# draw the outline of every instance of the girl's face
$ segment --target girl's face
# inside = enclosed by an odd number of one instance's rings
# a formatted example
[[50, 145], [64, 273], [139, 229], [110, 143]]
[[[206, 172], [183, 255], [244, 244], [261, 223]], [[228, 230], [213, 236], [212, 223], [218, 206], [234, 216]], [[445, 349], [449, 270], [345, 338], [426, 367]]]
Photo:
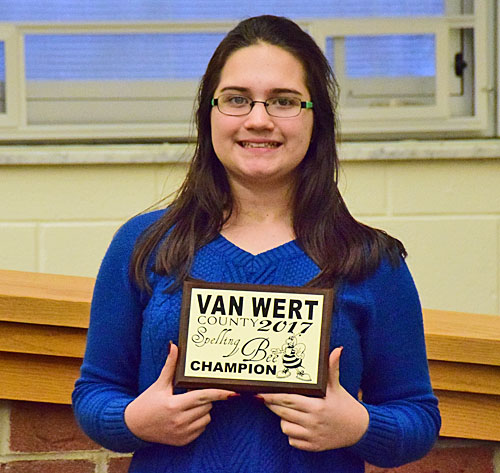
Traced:
[[[215, 105], [211, 110], [212, 141], [216, 155], [227, 171], [229, 181], [245, 184], [291, 184], [294, 179], [295, 171], [307, 152], [311, 138], [313, 126], [313, 114], [311, 109], [302, 109], [297, 117], [281, 118], [269, 116], [263, 104], [257, 103], [249, 114], [244, 116], [230, 116], [222, 114]], [[282, 97], [295, 97], [303, 101], [310, 101], [310, 95], [305, 83], [305, 72], [300, 62], [290, 53], [279, 47], [263, 43], [238, 50], [230, 56], [222, 70], [219, 84], [214, 94], [214, 98], [218, 98], [221, 94], [236, 94], [248, 97], [250, 100], [265, 101], [271, 98]]]

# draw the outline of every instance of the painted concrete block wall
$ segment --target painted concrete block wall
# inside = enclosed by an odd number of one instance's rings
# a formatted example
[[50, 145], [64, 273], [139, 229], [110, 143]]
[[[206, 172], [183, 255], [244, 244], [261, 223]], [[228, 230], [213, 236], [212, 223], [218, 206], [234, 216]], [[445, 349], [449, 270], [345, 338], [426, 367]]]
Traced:
[[[500, 308], [500, 159], [392, 160], [347, 161], [343, 165], [341, 187], [351, 211], [362, 221], [387, 231], [404, 241], [409, 253], [408, 261], [425, 307], [438, 309], [497, 314]], [[0, 166], [0, 268], [90, 276], [95, 276], [106, 248], [115, 231], [126, 219], [148, 207], [177, 188], [185, 173], [186, 164], [164, 164], [54, 165]]]
[[104, 253], [117, 228], [129, 218], [147, 208], [177, 187], [184, 177], [185, 165], [172, 164], [164, 166], [153, 165], [39, 166], [0, 166], [0, 259], [0, 268], [7, 269], [88, 276], [95, 276]]
[[346, 200], [352, 211], [360, 220], [381, 229], [400, 239], [405, 245], [409, 254], [407, 261], [411, 269], [425, 307], [437, 309], [496, 314], [500, 313], [499, 299], [500, 287], [500, 160], [450, 160], [436, 161], [423, 160], [417, 161], [365, 162], [346, 162], [342, 186]]

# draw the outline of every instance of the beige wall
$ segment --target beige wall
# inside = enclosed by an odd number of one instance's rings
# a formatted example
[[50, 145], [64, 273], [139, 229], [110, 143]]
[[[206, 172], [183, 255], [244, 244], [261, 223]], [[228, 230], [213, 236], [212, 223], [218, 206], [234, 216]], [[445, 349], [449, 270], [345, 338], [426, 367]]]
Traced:
[[361, 220], [387, 231], [403, 241], [409, 253], [408, 262], [419, 290], [424, 307], [437, 309], [496, 314], [500, 313], [499, 301], [500, 283], [500, 160], [438, 161], [424, 161], [368, 162], [347, 163], [345, 167], [344, 186], [346, 198], [353, 213]]
[[[422, 160], [403, 160], [349, 161], [343, 164], [342, 188], [352, 211], [362, 221], [386, 230], [404, 242], [410, 254], [408, 261], [425, 307], [449, 310], [500, 314], [500, 159], [470, 160]], [[186, 171], [184, 164], [126, 164], [88, 165], [0, 165], [0, 268], [91, 276], [95, 276], [101, 259], [113, 234], [121, 223], [176, 188]]]

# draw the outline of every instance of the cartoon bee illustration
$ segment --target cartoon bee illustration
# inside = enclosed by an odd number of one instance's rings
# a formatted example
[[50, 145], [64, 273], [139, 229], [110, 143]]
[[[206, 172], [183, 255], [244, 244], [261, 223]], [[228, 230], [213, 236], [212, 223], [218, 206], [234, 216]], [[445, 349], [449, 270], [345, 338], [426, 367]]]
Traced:
[[297, 343], [297, 339], [294, 335], [290, 335], [279, 351], [282, 359], [283, 366], [284, 368], [277, 373], [277, 378], [286, 378], [290, 376], [292, 369], [296, 369], [296, 377], [303, 381], [311, 381], [310, 374], [306, 373], [302, 365], [306, 346], [302, 343]]

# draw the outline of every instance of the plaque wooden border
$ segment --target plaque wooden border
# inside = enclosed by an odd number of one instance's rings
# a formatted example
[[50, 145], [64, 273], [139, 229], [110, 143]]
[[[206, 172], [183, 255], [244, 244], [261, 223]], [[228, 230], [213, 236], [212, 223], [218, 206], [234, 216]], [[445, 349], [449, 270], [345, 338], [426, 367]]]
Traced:
[[[329, 289], [310, 287], [300, 287], [269, 285], [261, 285], [229, 283], [213, 283], [199, 280], [189, 279], [184, 282], [179, 331], [179, 354], [174, 383], [176, 387], [195, 389], [200, 388], [218, 388], [231, 390], [239, 392], [273, 392], [294, 393], [313, 396], [325, 396], [326, 388], [328, 377], [328, 366], [330, 331], [333, 315], [333, 289]], [[287, 293], [319, 295], [323, 295], [323, 307], [320, 332], [317, 383], [283, 381], [251, 380], [234, 379], [230, 376], [215, 378], [211, 377], [191, 376], [186, 374], [186, 360], [188, 328], [191, 305], [191, 293], [194, 288], [199, 288], [244, 291], [248, 291], [264, 293]]]

